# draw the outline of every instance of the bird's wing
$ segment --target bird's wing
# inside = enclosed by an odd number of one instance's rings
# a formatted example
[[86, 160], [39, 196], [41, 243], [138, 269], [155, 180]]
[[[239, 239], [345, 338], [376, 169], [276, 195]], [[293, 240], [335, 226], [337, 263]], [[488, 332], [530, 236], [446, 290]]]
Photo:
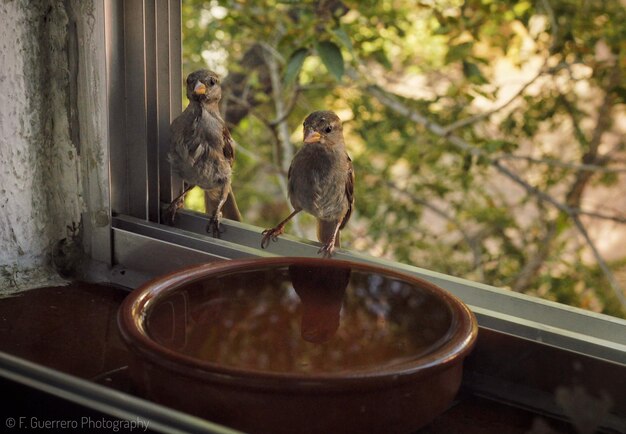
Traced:
[[229, 162], [232, 167], [234, 160], [235, 156], [234, 145], [234, 141], [227, 126], [224, 124], [223, 131], [223, 143], [224, 141], [223, 153], [225, 157]]
[[354, 192], [355, 176], [352, 161], [346, 152], [347, 164], [348, 171], [347, 173], [345, 189], [346, 197], [348, 201], [348, 209], [341, 223], [340, 229], [342, 229], [347, 223], [350, 218], [354, 202]]
[[206, 146], [202, 143], [200, 143], [196, 148], [193, 154], [190, 158], [191, 164], [193, 166], [195, 166], [197, 162], [200, 158], [201, 157], [206, 154], [206, 152], [207, 146]]
[[175, 118], [172, 122], [170, 126], [170, 154], [177, 153], [182, 148], [185, 141], [185, 121], [184, 117], [185, 111], [182, 114]]
[[172, 123], [170, 127], [170, 149], [169, 156], [170, 162], [177, 161], [181, 164], [192, 167], [205, 155], [207, 147], [204, 142], [196, 137], [198, 128], [198, 119], [191, 107], [189, 105]]

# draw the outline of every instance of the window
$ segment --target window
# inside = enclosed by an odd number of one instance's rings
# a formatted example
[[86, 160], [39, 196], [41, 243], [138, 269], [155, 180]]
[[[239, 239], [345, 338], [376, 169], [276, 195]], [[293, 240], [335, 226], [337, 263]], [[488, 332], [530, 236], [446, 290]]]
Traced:
[[[110, 5], [108, 13], [112, 20], [107, 22], [108, 93], [110, 97], [111, 207], [113, 215], [113, 264], [139, 271], [154, 273], [210, 258], [230, 258], [273, 255], [317, 256], [317, 246], [312, 242], [285, 235], [267, 250], [259, 250], [261, 228], [238, 222], [225, 222], [226, 231], [219, 241], [205, 235], [206, 216], [188, 211], [181, 213], [175, 228], [159, 224], [159, 204], [168, 202], [181, 187], [172, 177], [165, 157], [168, 147], [169, 122], [180, 112], [182, 96], [180, 1], [147, 2], [137, 1]], [[494, 327], [519, 336], [567, 346], [576, 351], [598, 349], [613, 341], [617, 346], [608, 345], [601, 350], [618, 355], [617, 347], [626, 343], [620, 330], [625, 322], [469, 281], [344, 250], [336, 257], [375, 263], [421, 276], [453, 292], [474, 308], [483, 325]], [[161, 254], [145, 255], [146, 251], [157, 252], [158, 245], [170, 251], [180, 250], [185, 253], [169, 255], [167, 260], [161, 260]]]
[[[155, 1], [105, 2], [109, 110], [111, 211], [112, 215], [110, 261], [113, 266], [112, 281], [133, 288], [145, 278], [186, 265], [212, 260], [279, 255], [316, 257], [318, 246], [313, 242], [286, 235], [267, 250], [260, 250], [260, 228], [244, 223], [226, 221], [222, 239], [214, 239], [206, 234], [207, 219], [204, 215], [189, 211], [181, 212], [174, 228], [159, 224], [160, 202], [168, 202], [181, 187], [170, 175], [166, 158], [169, 123], [181, 110], [181, 6], [178, 0]], [[626, 321], [589, 312], [403, 264], [380, 259], [344, 249], [336, 258], [372, 263], [409, 273], [430, 281], [452, 292], [468, 304], [476, 314], [482, 329], [505, 335], [611, 363], [626, 364]], [[494, 390], [484, 383], [485, 392], [516, 402], [521, 399], [514, 390]], [[493, 345], [491, 359], [511, 360], [505, 349]], [[109, 246], [105, 242], [101, 247], [106, 257]]]

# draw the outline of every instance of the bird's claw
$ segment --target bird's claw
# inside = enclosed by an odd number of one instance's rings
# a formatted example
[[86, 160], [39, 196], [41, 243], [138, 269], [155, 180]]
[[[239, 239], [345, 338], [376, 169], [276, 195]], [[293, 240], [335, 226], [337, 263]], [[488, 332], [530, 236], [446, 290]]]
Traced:
[[220, 227], [221, 217], [221, 213], [220, 213], [210, 217], [209, 222], [207, 226], [207, 232], [213, 234], [211, 235], [215, 238], [220, 238], [220, 234], [224, 232], [224, 230]]
[[324, 258], [331, 258], [333, 253], [334, 253], [335, 247], [335, 241], [333, 240], [330, 242], [325, 244], [318, 250], [318, 254], [321, 253]]
[[284, 232], [284, 228], [280, 226], [273, 228], [264, 230], [262, 233], [263, 237], [261, 243], [261, 248], [264, 249], [269, 245], [270, 241], [275, 242], [277, 241], [279, 236]]
[[163, 213], [163, 221], [167, 224], [171, 226], [174, 224], [176, 215], [178, 210], [183, 207], [183, 201], [179, 200], [171, 203], [166, 207]]

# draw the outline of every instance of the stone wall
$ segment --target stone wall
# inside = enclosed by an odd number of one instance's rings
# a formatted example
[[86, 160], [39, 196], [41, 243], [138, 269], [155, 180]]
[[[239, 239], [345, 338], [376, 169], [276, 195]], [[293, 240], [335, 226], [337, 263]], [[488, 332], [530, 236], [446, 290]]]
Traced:
[[0, 292], [5, 293], [53, 283], [59, 283], [60, 279], [52, 264], [64, 274], [71, 274], [82, 251], [81, 238], [83, 223], [91, 227], [100, 217], [99, 226], [107, 226], [106, 200], [107, 194], [103, 184], [106, 173], [106, 118], [104, 108], [106, 101], [103, 79], [105, 59], [101, 4], [97, 2], [75, 0], [43, 1], [13, 0], [0, 3], [0, 190]]

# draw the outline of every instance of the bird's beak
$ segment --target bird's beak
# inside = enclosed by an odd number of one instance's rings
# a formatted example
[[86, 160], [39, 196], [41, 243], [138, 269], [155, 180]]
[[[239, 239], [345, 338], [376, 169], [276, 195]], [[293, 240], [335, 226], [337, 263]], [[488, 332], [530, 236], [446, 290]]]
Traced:
[[307, 134], [304, 140], [304, 143], [315, 143], [320, 141], [321, 137], [320, 133], [315, 131], [312, 131]]
[[202, 82], [198, 81], [195, 86], [194, 89], [194, 94], [197, 94], [202, 95], [206, 94], [207, 89], [205, 85]]

